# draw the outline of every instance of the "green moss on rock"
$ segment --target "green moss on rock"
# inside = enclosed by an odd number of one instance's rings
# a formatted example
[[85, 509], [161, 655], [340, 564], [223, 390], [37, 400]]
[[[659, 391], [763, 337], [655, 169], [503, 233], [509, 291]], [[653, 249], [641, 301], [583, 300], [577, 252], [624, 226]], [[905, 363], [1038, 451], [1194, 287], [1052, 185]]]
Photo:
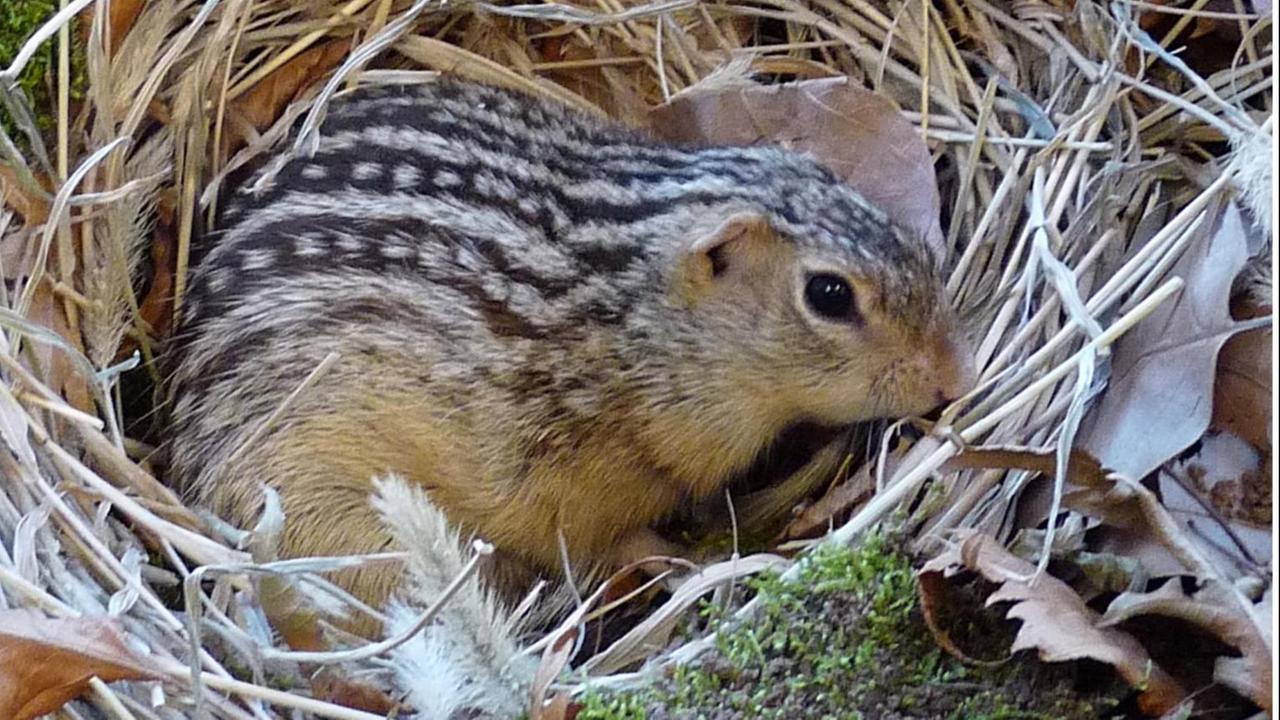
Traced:
[[[785, 583], [773, 576], [751, 581], [762, 602], [756, 619], [725, 631], [717, 638], [717, 649], [695, 667], [681, 668], [654, 687], [627, 693], [586, 695], [578, 720], [702, 720], [814, 718], [905, 720], [909, 718], [952, 718], [956, 720], [1039, 720], [1107, 717], [1125, 691], [1118, 684], [1085, 695], [1075, 691], [1071, 665], [1047, 665], [1021, 656], [993, 667], [969, 668], [938, 649], [920, 616], [911, 561], [888, 539], [874, 535], [858, 549], [825, 548], [814, 554], [803, 568], [799, 582]], [[986, 657], [1002, 657], [1012, 639], [1012, 626], [981, 607], [976, 597], [969, 630], [977, 626], [989, 647], [980, 648]]]

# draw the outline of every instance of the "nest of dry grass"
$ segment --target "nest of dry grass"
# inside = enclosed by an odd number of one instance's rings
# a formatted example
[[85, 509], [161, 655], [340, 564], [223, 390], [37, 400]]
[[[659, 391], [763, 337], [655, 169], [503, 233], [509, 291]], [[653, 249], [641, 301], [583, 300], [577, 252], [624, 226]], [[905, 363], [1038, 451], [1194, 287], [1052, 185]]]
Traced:
[[[44, 26], [3, 72], [4, 102], [18, 132], [2, 139], [5, 205], [0, 212], [0, 375], [0, 477], [0, 607], [33, 609], [46, 618], [110, 618], [79, 633], [125, 644], [148, 662], [146, 675], [98, 673], [83, 699], [61, 711], [70, 716], [170, 717], [193, 706], [219, 718], [267, 717], [291, 708], [328, 717], [375, 717], [311, 697], [311, 688], [266, 681], [262, 663], [290, 664], [253, 622], [247, 579], [260, 572], [229, 538], [167, 489], [148, 460], [152, 448], [133, 438], [120, 378], [135, 365], [153, 374], [155, 354], [183, 300], [192, 233], [215, 209], [222, 177], [272, 145], [331, 83], [413, 82], [441, 72], [524, 90], [644, 126], [653, 109], [736, 61], [767, 80], [846, 76], [892, 101], [925, 143], [937, 173], [951, 292], [971, 324], [984, 384], [931, 435], [895, 455], [879, 492], [828, 537], [845, 543], [929, 487], [910, 524], [926, 550], [961, 527], [1003, 539], [1056, 513], [1062, 492], [1025, 497], [1037, 473], [1007, 465], [963, 470], [952, 462], [964, 446], [1016, 446], [1039, 449], [1085, 445], [1099, 431], [1081, 418], [1117, 393], [1118, 341], [1188, 292], [1188, 280], [1169, 273], [1236, 201], [1254, 237], [1248, 271], [1225, 282], [1270, 304], [1270, 171], [1255, 160], [1273, 138], [1271, 21], [1236, 2], [1236, 9], [1174, 8], [1162, 2], [915, 2], [779, 0], [501, 5], [477, 2], [172, 0], [99, 4], [76, 0]], [[52, 108], [33, 108], [11, 82], [42, 43], [69, 49], [54, 60]], [[693, 658], [705, 641], [658, 657], [656, 665]], [[83, 53], [83, 79], [72, 77], [72, 51]], [[158, 676], [164, 680], [107, 683], [102, 679]], [[42, 112], [53, 118], [46, 132], [33, 119]], [[1165, 48], [1188, 44], [1186, 61]]]

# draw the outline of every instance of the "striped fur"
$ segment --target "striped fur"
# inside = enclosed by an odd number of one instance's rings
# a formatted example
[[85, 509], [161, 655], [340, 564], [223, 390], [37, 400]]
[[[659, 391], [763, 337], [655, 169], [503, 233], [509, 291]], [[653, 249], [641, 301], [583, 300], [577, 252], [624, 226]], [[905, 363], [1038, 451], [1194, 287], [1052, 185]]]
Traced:
[[[574, 561], [589, 563], [631, 531], [641, 528], [692, 497], [707, 496], [753, 460], [782, 429], [799, 421], [841, 422], [929, 409], [967, 372], [930, 251], [813, 160], [774, 148], [676, 147], [524, 95], [450, 80], [419, 87], [359, 91], [331, 106], [313, 157], [283, 157], [247, 180], [228, 200], [216, 231], [201, 240], [174, 354], [171, 465], [189, 493], [243, 524], [256, 512], [258, 479], [280, 487], [292, 530], [285, 535], [291, 554], [377, 549], [387, 542], [367, 509], [370, 476], [395, 471], [422, 485], [456, 521], [544, 571], [557, 565], [561, 534]], [[752, 281], [693, 308], [673, 290], [673, 277], [698, 239], [742, 215], [760, 218], [768, 229]], [[797, 284], [807, 267], [840, 269], [860, 279], [868, 327], [833, 331], [806, 317]], [[331, 350], [341, 359], [262, 439], [240, 451], [250, 434]], [[359, 531], [329, 528], [353, 516]]]

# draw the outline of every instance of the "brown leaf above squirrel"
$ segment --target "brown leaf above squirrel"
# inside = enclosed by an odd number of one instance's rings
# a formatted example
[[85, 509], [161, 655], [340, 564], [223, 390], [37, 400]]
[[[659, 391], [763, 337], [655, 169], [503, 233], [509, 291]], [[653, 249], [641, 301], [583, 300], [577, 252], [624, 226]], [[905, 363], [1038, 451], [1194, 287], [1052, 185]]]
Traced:
[[[974, 380], [970, 359], [938, 275], [938, 260], [923, 240], [893, 226], [857, 193], [807, 156], [774, 148], [690, 147], [659, 143], [621, 126], [517, 93], [443, 79], [423, 86], [360, 90], [331, 104], [314, 155], [280, 156], [231, 194], [217, 226], [193, 247], [193, 276], [173, 350], [171, 468], [188, 494], [234, 522], [251, 526], [262, 505], [261, 482], [278, 489], [286, 516], [283, 551], [292, 556], [382, 551], [391, 541], [370, 506], [371, 477], [394, 472], [420, 485], [455, 524], [497, 545], [496, 579], [562, 574], [562, 546], [576, 573], [612, 564], [657, 547], [649, 526], [682, 506], [717, 492], [787, 428], [802, 422], [832, 425], [926, 411], [966, 391]], [[394, 587], [399, 571], [383, 566], [357, 571], [343, 581], [362, 598], [380, 603]], [[262, 431], [265, 422], [331, 352], [339, 359]]]

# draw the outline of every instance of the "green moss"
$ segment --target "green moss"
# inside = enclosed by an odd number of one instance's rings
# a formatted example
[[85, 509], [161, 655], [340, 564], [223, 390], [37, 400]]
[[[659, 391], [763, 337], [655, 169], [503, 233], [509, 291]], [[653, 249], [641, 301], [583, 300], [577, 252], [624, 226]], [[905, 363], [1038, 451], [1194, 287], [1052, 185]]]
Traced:
[[[38, 128], [45, 134], [53, 129], [55, 113], [56, 61], [57, 35], [43, 44], [31, 59], [18, 78], [17, 87], [31, 102]], [[0, 66], [7, 67], [32, 34], [57, 11], [57, 0], [6, 0], [0, 3]], [[85, 65], [83, 51], [73, 39], [71, 56], [72, 100], [82, 98], [85, 79]], [[13, 118], [0, 105], [0, 125], [20, 147], [25, 149], [25, 137], [20, 136]], [[75, 38], [75, 20], [72, 24], [72, 37]]]
[[[942, 718], [996, 720], [1103, 717], [1124, 689], [1112, 685], [1111, 692], [1084, 696], [1073, 691], [1071, 666], [1050, 666], [1019, 659], [984, 668], [969, 668], [938, 649], [919, 616], [912, 564], [886, 536], [872, 536], [859, 549], [825, 548], [811, 556], [802, 567], [798, 583], [785, 583], [775, 576], [751, 581], [762, 606], [754, 621], [730, 628], [717, 636], [717, 649], [695, 667], [683, 667], [654, 687], [629, 693], [585, 695], [578, 719], [585, 720], [776, 718]], [[1002, 657], [1012, 638], [1012, 627], [973, 600], [974, 616], [959, 633], [983, 639], [990, 647], [979, 647], [986, 657]], [[704, 615], [715, 618], [719, 611], [709, 610]]]

